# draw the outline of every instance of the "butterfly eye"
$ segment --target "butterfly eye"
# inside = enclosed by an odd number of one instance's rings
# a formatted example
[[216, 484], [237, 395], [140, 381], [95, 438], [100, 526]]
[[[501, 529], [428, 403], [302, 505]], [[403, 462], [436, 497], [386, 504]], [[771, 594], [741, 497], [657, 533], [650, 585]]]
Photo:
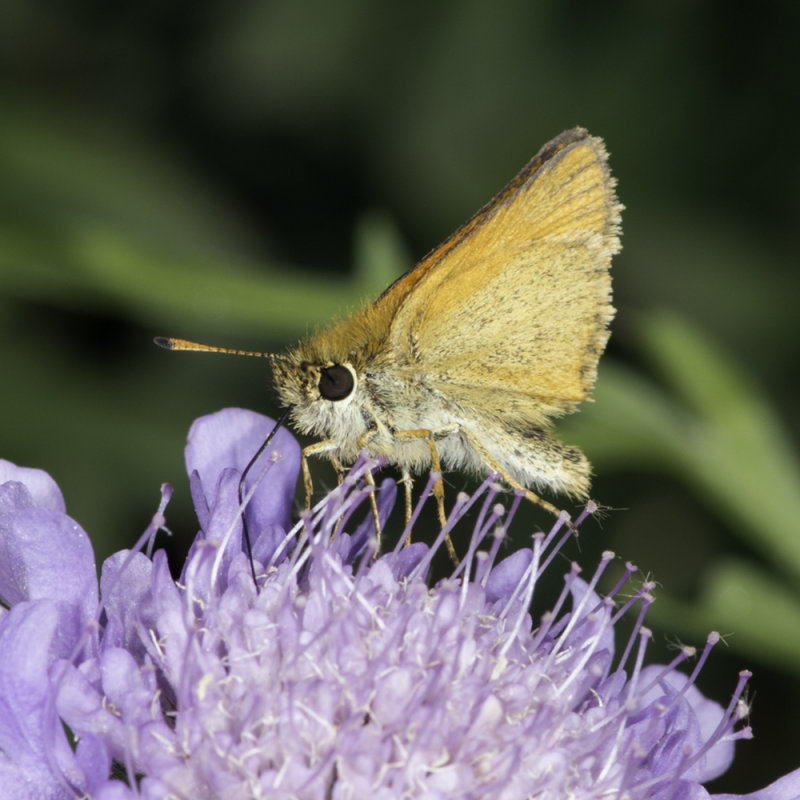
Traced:
[[330, 367], [323, 368], [320, 373], [318, 388], [320, 393], [323, 398], [334, 401], [341, 400], [350, 395], [354, 387], [354, 377], [351, 371], [344, 366], [335, 364]]

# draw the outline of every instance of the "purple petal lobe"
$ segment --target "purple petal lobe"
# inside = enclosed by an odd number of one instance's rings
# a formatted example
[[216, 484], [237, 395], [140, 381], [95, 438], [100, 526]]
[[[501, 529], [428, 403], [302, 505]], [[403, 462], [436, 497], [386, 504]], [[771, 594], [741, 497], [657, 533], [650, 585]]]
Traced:
[[62, 603], [75, 605], [79, 609], [82, 621], [88, 621], [96, 612], [98, 595], [93, 551], [89, 539], [80, 526], [63, 512], [37, 506], [33, 497], [25, 486], [17, 482], [8, 482], [0, 487], [0, 594], [8, 605], [27, 600], [50, 598]]
[[[234, 468], [241, 474], [274, 427], [275, 422], [267, 417], [243, 409], [229, 408], [196, 420], [190, 430], [185, 455], [188, 475], [198, 474], [207, 508], [214, 504], [220, 477], [225, 469]], [[300, 447], [287, 429], [281, 428], [274, 437], [268, 449], [249, 470], [246, 485], [247, 492], [256, 489], [247, 507], [248, 524], [254, 532], [273, 523], [288, 529], [290, 521], [291, 500], [299, 471]], [[197, 509], [202, 521], [203, 506]]]
[[100, 586], [107, 618], [117, 620], [120, 627], [124, 645], [133, 652], [142, 653], [141, 632], [153, 627], [155, 614], [152, 601], [152, 584], [153, 562], [142, 553], [121, 551], [114, 554], [105, 561], [102, 568]]
[[492, 602], [509, 597], [522, 578], [532, 559], [531, 550], [521, 549], [506, 558], [495, 566], [490, 573], [486, 583], [487, 599]]
[[0, 485], [10, 481], [21, 483], [26, 486], [33, 499], [34, 503], [37, 507], [65, 513], [66, 508], [62, 493], [57, 485], [50, 475], [42, 470], [32, 468], [20, 467], [4, 459], [0, 459]]
[[[640, 695], [640, 701], [642, 705], [653, 703], [660, 697], [674, 695], [680, 692], [682, 697], [692, 710], [692, 718], [697, 722], [697, 729], [691, 733], [687, 730], [685, 735], [688, 741], [690, 734], [694, 740], [689, 743], [698, 750], [711, 736], [724, 717], [724, 710], [719, 704], [703, 696], [694, 684], [687, 685], [689, 681], [688, 676], [680, 672], [671, 671], [660, 678], [659, 683]], [[728, 739], [721, 739], [706, 754], [699, 767], [698, 780], [703, 782], [711, 780], [723, 774], [731, 765], [734, 755], [734, 742]], [[642, 670], [640, 679], [642, 687], [650, 684], [651, 678], [663, 671], [663, 667], [656, 665], [649, 665]]]
[[0, 773], [4, 782], [0, 787], [0, 797], [27, 797], [34, 786], [41, 797], [68, 798], [76, 795], [68, 792], [68, 779], [76, 786], [85, 785], [85, 777], [67, 741], [62, 724], [56, 713], [48, 671], [53, 661], [53, 642], [57, 634], [59, 621], [56, 603], [45, 601], [19, 603], [0, 619], [0, 760]]

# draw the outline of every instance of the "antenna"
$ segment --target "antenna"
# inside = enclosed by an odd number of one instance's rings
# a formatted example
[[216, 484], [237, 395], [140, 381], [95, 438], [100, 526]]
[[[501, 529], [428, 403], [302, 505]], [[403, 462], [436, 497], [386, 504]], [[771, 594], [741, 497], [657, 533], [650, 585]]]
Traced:
[[163, 337], [159, 336], [154, 338], [154, 343], [159, 346], [167, 350], [218, 353], [271, 359], [275, 355], [270, 353], [207, 345], [183, 339], [171, 337]]

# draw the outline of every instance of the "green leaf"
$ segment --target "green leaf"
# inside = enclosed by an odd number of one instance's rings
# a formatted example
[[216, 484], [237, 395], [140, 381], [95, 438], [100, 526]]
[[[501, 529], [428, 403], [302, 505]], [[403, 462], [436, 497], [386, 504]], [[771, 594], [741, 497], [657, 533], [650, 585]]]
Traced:
[[750, 543], [789, 576], [800, 577], [800, 466], [788, 432], [784, 429], [765, 396], [725, 354], [685, 321], [669, 315], [655, 315], [643, 327], [644, 345], [656, 366], [667, 378], [695, 418], [692, 433], [678, 447], [689, 484], [700, 486], [717, 508]]

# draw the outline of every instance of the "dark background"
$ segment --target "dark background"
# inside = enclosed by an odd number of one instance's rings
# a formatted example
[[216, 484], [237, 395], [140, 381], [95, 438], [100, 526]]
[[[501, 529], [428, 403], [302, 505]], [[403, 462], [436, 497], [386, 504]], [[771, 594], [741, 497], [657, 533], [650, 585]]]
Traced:
[[[98, 560], [135, 540], [156, 508], [162, 480], [177, 487], [168, 515], [176, 560], [195, 531], [182, 464], [182, 445], [192, 418], [230, 404], [275, 412], [264, 362], [164, 353], [151, 345], [153, 335], [168, 334], [259, 350], [282, 349], [308, 329], [376, 294], [495, 193], [545, 141], [576, 123], [605, 138], [624, 205], [624, 250], [613, 266], [618, 315], [593, 404], [563, 425], [563, 438], [582, 446], [596, 467], [594, 497], [614, 509], [601, 524], [588, 522], [575, 557], [590, 571], [600, 550], [611, 548], [661, 583], [649, 622], [656, 632], [652, 658], [668, 658], [677, 639], [701, 646], [710, 628], [726, 635], [700, 679], [702, 691], [725, 704], [740, 669], [751, 667], [754, 741], [739, 744], [735, 767], [712, 787], [715, 791], [750, 792], [800, 764], [796, 719], [800, 713], [800, 471], [798, 463], [797, 227], [800, 203], [796, 127], [800, 11], [792, 2], [727, 3], [455, 2], [168, 2], [153, 4], [4, 0], [0, 30], [0, 313], [2, 369], [0, 456], [48, 470], [63, 488], [69, 510], [96, 542]], [[473, 484], [451, 475], [449, 491]]]

